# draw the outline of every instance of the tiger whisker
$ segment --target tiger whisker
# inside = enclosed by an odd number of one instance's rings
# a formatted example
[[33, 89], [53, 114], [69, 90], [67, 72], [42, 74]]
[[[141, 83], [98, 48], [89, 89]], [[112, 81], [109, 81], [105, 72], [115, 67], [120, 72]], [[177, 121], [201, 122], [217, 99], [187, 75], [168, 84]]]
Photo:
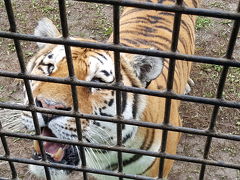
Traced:
[[[101, 154], [101, 156], [105, 159], [109, 166], [111, 166], [110, 160], [110, 156], [108, 151], [105, 155], [100, 149], [93, 149], [98, 152], [98, 156], [97, 157]], [[89, 141], [90, 139], [91, 143], [97, 144], [100, 142], [97, 142], [93, 137], [92, 138], [90, 134], [88, 134], [89, 138]], [[98, 157], [97, 159], [99, 159]]]

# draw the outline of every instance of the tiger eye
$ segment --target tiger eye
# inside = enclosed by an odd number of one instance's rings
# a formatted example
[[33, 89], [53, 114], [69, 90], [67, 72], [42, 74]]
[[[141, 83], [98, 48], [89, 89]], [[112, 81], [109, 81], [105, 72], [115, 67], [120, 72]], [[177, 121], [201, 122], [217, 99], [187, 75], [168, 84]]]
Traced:
[[53, 64], [48, 64], [48, 73], [51, 74], [54, 69], [55, 68]]
[[49, 54], [48, 57], [50, 60], [53, 56], [53, 54]]

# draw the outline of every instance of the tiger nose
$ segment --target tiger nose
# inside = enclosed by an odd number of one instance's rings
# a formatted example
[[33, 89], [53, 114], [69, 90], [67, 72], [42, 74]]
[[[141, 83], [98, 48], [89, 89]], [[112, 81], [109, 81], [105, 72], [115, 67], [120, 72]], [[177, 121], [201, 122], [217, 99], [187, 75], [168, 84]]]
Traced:
[[[36, 106], [49, 109], [55, 109], [60, 110], [71, 111], [71, 107], [66, 107], [64, 104], [57, 102], [47, 99], [41, 98], [37, 98], [35, 99], [36, 105]], [[51, 120], [60, 116], [60, 115], [51, 114], [43, 113], [42, 114], [43, 119], [47, 125]]]

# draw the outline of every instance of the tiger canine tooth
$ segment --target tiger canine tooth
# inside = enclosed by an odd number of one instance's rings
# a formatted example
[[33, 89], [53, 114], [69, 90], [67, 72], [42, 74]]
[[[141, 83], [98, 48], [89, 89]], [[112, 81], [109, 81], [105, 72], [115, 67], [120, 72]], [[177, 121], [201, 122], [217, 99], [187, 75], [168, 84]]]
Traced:
[[63, 151], [62, 147], [60, 147], [57, 152], [53, 155], [53, 159], [56, 161], [61, 161], [61, 158], [62, 160], [64, 153], [64, 149]]
[[36, 140], [33, 141], [34, 150], [39, 154], [41, 153], [39, 144], [40, 143]]

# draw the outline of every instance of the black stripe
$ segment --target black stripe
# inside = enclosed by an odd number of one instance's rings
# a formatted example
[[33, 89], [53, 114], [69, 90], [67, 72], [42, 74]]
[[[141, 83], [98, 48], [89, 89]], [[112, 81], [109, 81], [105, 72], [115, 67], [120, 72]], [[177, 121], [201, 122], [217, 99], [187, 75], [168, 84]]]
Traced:
[[[166, 24], [165, 26], [161, 25], [157, 25], [159, 26], [155, 26], [156, 28], [163, 29], [171, 33], [172, 33], [173, 30], [167, 27], [166, 28]], [[163, 38], [164, 39], [166, 39], [170, 42], [169, 38], [165, 38], [167, 37]], [[153, 35], [152, 37], [154, 37]], [[160, 37], [162, 37], [161, 35]]]
[[[179, 79], [182, 79], [180, 77], [180, 73], [181, 69], [179, 69], [183, 67], [180, 66], [180, 63], [177, 63], [180, 61], [177, 61], [175, 67], [175, 72]], [[183, 64], [182, 62], [181, 64]], [[183, 70], [182, 69], [182, 71], [183, 71]]]
[[157, 31], [155, 28], [150, 27], [146, 25], [139, 25], [137, 26], [142, 29], [139, 30], [143, 32], [153, 33]]
[[150, 81], [146, 83], [146, 87], [144, 88], [148, 88], [148, 87], [151, 83], [153, 81]]
[[[145, 148], [144, 149], [145, 144], [147, 141], [149, 129], [147, 129], [147, 132], [143, 141], [143, 143], [140, 148], [140, 149], [149, 150], [152, 144], [154, 137], [154, 129], [152, 132], [151, 140], [149, 144], [148, 142], [148, 146]], [[144, 155], [138, 154], [133, 155], [130, 159], [128, 159], [123, 161], [123, 166], [126, 166], [136, 161], [142, 157]], [[118, 167], [118, 163], [114, 163], [106, 167], [106, 169], [116, 170]]]
[[[143, 23], [154, 22], [157, 20], [155, 19], [160, 20], [163, 22], [167, 22], [171, 23], [170, 22], [169, 20], [164, 18], [163, 15], [169, 16], [167, 15], [174, 16], [174, 14], [173, 13], [165, 12], [161, 12], [157, 14], [159, 15], [157, 16], [152, 16], [148, 15], [148, 17], [144, 17], [140, 16], [141, 17], [135, 17], [131, 18], [126, 21], [121, 23], [121, 25], [127, 24], [130, 20], [132, 23], [136, 23], [138, 22]], [[153, 19], [154, 20], [149, 19], [149, 17]]]
[[131, 46], [128, 44], [139, 45], [139, 43], [131, 39], [123, 38], [120, 40], [126, 41], [130, 44], [122, 43], [121, 41], [121, 45], [122, 44], [125, 46]]
[[166, 12], [161, 12], [157, 14], [160, 16], [151, 16], [149, 15], [147, 16], [151, 18], [143, 17], [137, 17], [131, 18], [126, 21], [121, 23], [121, 26], [126, 24], [133, 23], [146, 23], [151, 22], [149, 23], [153, 24], [157, 22], [159, 21], [157, 20], [161, 20], [161, 22], [167, 22], [171, 23], [170, 22], [169, 20], [164, 18], [163, 16], [165, 15], [166, 16], [174, 16], [174, 13]]
[[[171, 12], [161, 12], [159, 13], [160, 17], [162, 15], [168, 16], [172, 16], [172, 18], [175, 14]], [[168, 22], [169, 22], [169, 21], [168, 20]]]
[[[180, 75], [178, 69], [179, 71], [179, 66], [178, 68], [179, 64], [180, 63], [176, 63], [175, 66], [174, 75], [173, 82], [175, 85], [177, 90], [178, 89], [178, 85], [176, 80], [176, 76], [177, 75], [180, 80]], [[164, 78], [167, 84], [167, 80], [165, 76], [164, 75], [163, 73]], [[169, 69], [165, 64], [164, 67], [167, 67], [165, 68]], [[175, 72], [176, 74], [175, 76]]]
[[148, 45], [155, 48], [157, 50], [169, 50], [170, 49], [169, 44], [165, 44], [160, 42], [154, 41], [150, 41], [143, 39], [138, 39], [137, 41], [140, 43], [144, 45]]
[[[182, 45], [185, 51], [187, 50], [188, 45], [185, 39], [181, 36], [179, 37], [179, 41]], [[186, 52], [181, 52], [184, 54], [186, 54]], [[191, 45], [190, 44], [190, 46], [191, 46]], [[178, 48], [179, 48], [179, 47], [178, 46]]]
[[148, 21], [152, 24], [158, 23], [159, 21], [163, 20], [163, 18], [158, 16], [148, 15], [147, 18], [148, 16]]
[[[154, 48], [158, 50], [168, 50], [170, 49], [169, 44], [165, 44], [155, 41], [151, 41], [143, 39], [135, 39], [131, 38], [133, 39], [122, 38], [121, 40], [123, 41], [127, 41], [129, 44], [126, 46], [131, 46], [131, 44], [134, 46], [134, 47], [137, 46], [139, 47], [141, 45], [145, 46], [147, 45]], [[125, 44], [127, 43], [123, 43], [121, 44]]]
[[133, 133], [134, 132], [131, 132], [124, 137], [123, 138], [122, 142], [123, 144], [127, 142], [126, 141], [132, 137]]
[[147, 17], [135, 17], [128, 20], [135, 20], [133, 19], [146, 21], [147, 24], [147, 22], [153, 24], [159, 23], [158, 22], [163, 20], [163, 18], [159, 16], [147, 15]]
[[122, 106], [122, 113], [125, 111], [127, 103], [127, 92], [122, 91], [121, 93], [122, 103], [121, 102]]
[[110, 99], [109, 103], [108, 101], [108, 106], [112, 106], [112, 105], [114, 101], [114, 99]]
[[97, 52], [95, 53], [104, 58], [104, 60], [107, 60], [106, 56], [105, 56], [102, 54]]
[[[125, 43], [120, 43], [120, 45], [124, 46], [129, 47], [129, 45]], [[125, 40], [126, 40], [126, 39], [125, 38]]]
[[[151, 168], [157, 159], [155, 156], [155, 159], [145, 171], [139, 174], [139, 175], [142, 174], [146, 173], [148, 169], [149, 170]], [[155, 137], [155, 129], [153, 129], [152, 133], [152, 137], [150, 142], [149, 145], [152, 145], [153, 141]], [[150, 149], [151, 146], [148, 146], [146, 150]]]
[[195, 8], [198, 7], [198, 0], [192, 0], [193, 5]]
[[[181, 28], [182, 26], [184, 30], [187, 31], [190, 36], [190, 40], [192, 44], [194, 43], [193, 40], [193, 33], [190, 28], [190, 25], [188, 24], [186, 24], [186, 22], [182, 20], [181, 22], [182, 24]], [[190, 17], [189, 16], [189, 18], [190, 18]], [[193, 24], [192, 23], [192, 25], [193, 25]]]
[[92, 55], [92, 57], [96, 59], [102, 64], [103, 64], [103, 63], [100, 58], [97, 57]]
[[[124, 40], [128, 42], [129, 43], [131, 43], [126, 46], [128, 46], [139, 47], [141, 44], [146, 45], [150, 45], [150, 42], [146, 40], [136, 39], [132, 40], [134, 39], [130, 39], [125, 38], [121, 39]], [[156, 49], [160, 48], [159, 47], [159, 45], [155, 45], [152, 43], [151, 42], [151, 47], [155, 48]], [[123, 43], [121, 44], [125, 44], [127, 43]]]
[[38, 67], [37, 68], [37, 69], [43, 72], [44, 73], [45, 73], [41, 66], [40, 66]]
[[39, 66], [42, 65], [43, 66], [47, 66], [47, 64], [43, 62], [43, 60], [38, 64]]
[[97, 126], [101, 126], [100, 122], [99, 122], [95, 120], [94, 119], [93, 124]]
[[106, 70], [102, 70], [99, 72], [102, 72], [105, 76], [109, 76], [110, 75]]
[[155, 159], [151, 164], [146, 170], [139, 174], [137, 175], [142, 175], [146, 173], [149, 169], [151, 169], [154, 164], [158, 158], [155, 158]]
[[164, 82], [167, 82], [167, 78], [165, 74], [164, 73], [160, 74], [163, 76], [164, 80]]
[[99, 112], [100, 110], [100, 114], [101, 116], [114, 117], [113, 115], [105, 113], [104, 114], [100, 108]]
[[109, 51], [104, 51], [109, 57], [111, 57], [111, 53], [110, 55]]
[[[129, 30], [124, 30], [120, 32], [122, 33], [120, 34], [124, 33], [131, 34], [142, 35], [146, 37], [150, 37], [164, 39], [164, 40], [169, 42], [171, 43], [171, 41], [169, 39], [169, 38], [159, 35], [146, 33], [144, 32]], [[172, 33], [172, 29], [169, 28], [164, 26], [154, 26], [157, 28], [163, 29], [171, 33]]]
[[169, 69], [169, 60], [165, 60], [164, 62], [166, 63], [163, 63], [163, 66], [167, 69]]
[[133, 119], [135, 119], [137, 114], [138, 98], [139, 95], [138, 94], [134, 94], [133, 103], [132, 109], [132, 113]]
[[[135, 20], [129, 19], [133, 21], [126, 21], [120, 24], [121, 27], [125, 25], [131, 24], [134, 23], [138, 24], [143, 23], [143, 24], [146, 23], [148, 23], [142, 20]], [[133, 19], [134, 19], [134, 18], [133, 17]]]

